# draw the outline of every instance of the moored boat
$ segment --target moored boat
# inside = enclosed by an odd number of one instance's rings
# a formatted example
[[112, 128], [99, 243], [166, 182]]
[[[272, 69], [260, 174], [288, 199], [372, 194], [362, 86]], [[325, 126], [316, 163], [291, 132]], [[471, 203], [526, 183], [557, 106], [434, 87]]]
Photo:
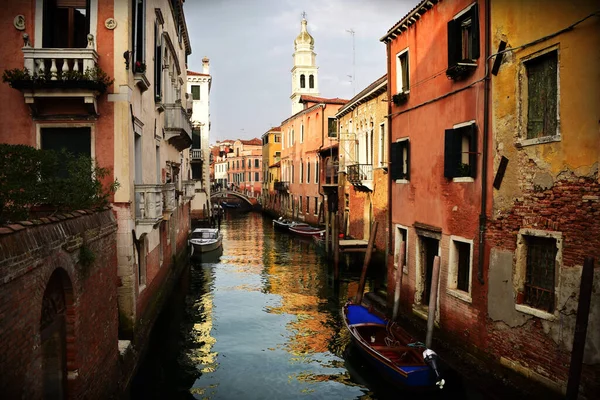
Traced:
[[212, 251], [217, 249], [222, 246], [222, 235], [218, 229], [214, 228], [197, 228], [192, 232], [191, 237], [189, 241], [192, 248], [192, 254], [204, 253]]
[[296, 222], [285, 219], [282, 217], [277, 218], [279, 219], [274, 219], [273, 221], [273, 225], [276, 229], [284, 231], [289, 231], [289, 228], [292, 227], [308, 226], [308, 224], [301, 222]]
[[306, 224], [301, 224], [303, 225], [292, 225], [289, 227], [289, 231], [296, 234], [307, 237], [317, 236], [321, 236], [325, 233], [325, 229], [318, 228], [310, 226]]
[[416, 341], [404, 330], [398, 325], [372, 312], [362, 305], [349, 302], [343, 307], [343, 318], [354, 342], [363, 354], [368, 362], [383, 375], [389, 381], [400, 386], [419, 390], [424, 389], [443, 388], [445, 382], [440, 373], [437, 354], [432, 350], [426, 348], [424, 344]]

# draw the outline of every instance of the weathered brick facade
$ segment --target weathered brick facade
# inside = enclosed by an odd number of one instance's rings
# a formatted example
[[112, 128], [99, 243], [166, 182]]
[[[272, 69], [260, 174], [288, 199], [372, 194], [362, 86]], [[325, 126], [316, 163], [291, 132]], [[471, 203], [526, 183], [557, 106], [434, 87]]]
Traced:
[[44, 367], [44, 333], [42, 327], [46, 303], [50, 303], [45, 294], [49, 281], [57, 277], [61, 280], [64, 293], [64, 308], [65, 331], [63, 336], [66, 359], [66, 398], [74, 399], [89, 398], [116, 398], [119, 388], [119, 355], [117, 347], [118, 327], [117, 299], [116, 222], [110, 209], [95, 213], [82, 211], [0, 228], [0, 343], [0, 391], [4, 398], [42, 398], [44, 394], [44, 375], [51, 367]]

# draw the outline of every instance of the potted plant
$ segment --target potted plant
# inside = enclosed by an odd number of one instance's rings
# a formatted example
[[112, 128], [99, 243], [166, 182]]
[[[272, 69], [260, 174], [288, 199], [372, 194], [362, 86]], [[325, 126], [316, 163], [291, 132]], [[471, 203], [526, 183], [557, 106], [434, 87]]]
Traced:
[[392, 100], [395, 105], [398, 106], [399, 106], [405, 103], [408, 99], [408, 93], [404, 92], [400, 92], [392, 96]]
[[140, 61], [136, 61], [134, 65], [134, 73], [145, 73], [146, 69], [146, 65], [144, 62]]

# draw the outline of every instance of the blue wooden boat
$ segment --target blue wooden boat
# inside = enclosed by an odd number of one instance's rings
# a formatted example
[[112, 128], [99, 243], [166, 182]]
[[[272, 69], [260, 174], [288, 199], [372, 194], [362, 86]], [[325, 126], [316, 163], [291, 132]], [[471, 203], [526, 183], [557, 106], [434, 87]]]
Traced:
[[426, 389], [443, 388], [445, 381], [441, 377], [438, 365], [438, 355], [432, 350], [426, 348], [424, 344], [416, 341], [398, 325], [372, 312], [364, 306], [348, 302], [343, 309], [344, 322], [351, 335], [354, 342], [370, 364], [389, 382], [407, 388], [419, 390]]

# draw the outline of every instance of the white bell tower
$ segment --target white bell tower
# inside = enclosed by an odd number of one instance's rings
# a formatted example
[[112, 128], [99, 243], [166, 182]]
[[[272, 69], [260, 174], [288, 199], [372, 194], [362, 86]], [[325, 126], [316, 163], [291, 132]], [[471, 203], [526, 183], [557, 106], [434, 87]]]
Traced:
[[303, 18], [301, 22], [301, 31], [294, 41], [294, 46], [295, 50], [293, 55], [294, 61], [294, 65], [291, 70], [292, 74], [292, 93], [290, 97], [292, 101], [292, 116], [303, 109], [303, 105], [299, 103], [301, 95], [319, 96], [318, 81], [318, 68], [316, 65], [316, 54], [314, 51], [314, 40], [307, 30], [307, 21], [305, 18], [306, 14], [303, 12]]

